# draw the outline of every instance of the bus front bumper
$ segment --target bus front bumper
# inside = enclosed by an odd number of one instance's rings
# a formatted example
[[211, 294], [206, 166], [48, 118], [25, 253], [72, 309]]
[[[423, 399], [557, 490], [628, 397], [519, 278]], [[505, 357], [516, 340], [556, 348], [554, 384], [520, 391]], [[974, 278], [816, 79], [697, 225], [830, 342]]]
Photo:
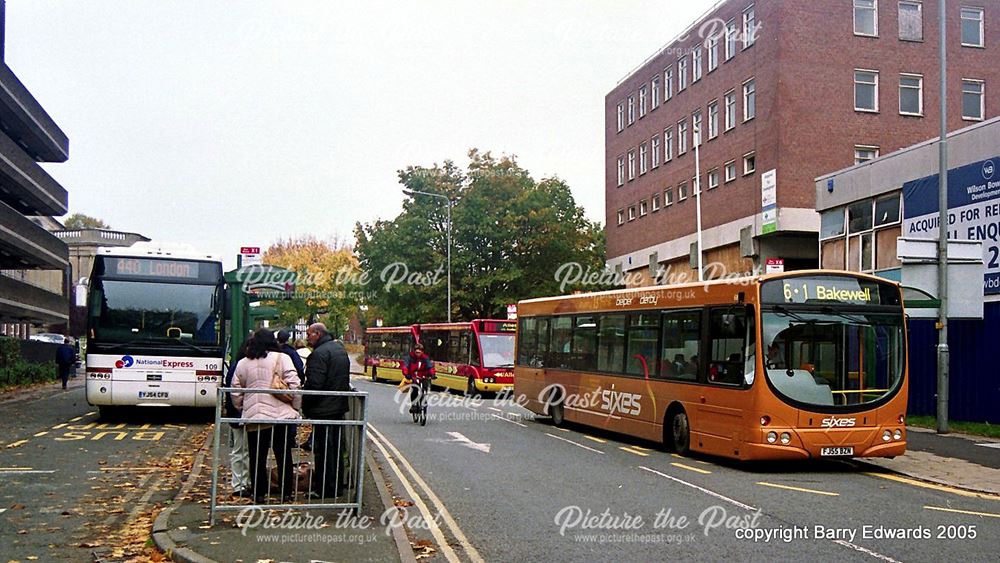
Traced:
[[[757, 442], [744, 443], [743, 459], [836, 459], [870, 457], [896, 457], [906, 452], [906, 437], [904, 432], [900, 440], [883, 441], [882, 437], [885, 430], [892, 432], [895, 426], [861, 428], [849, 430], [836, 430], [773, 428], [762, 428]], [[789, 444], [769, 443], [766, 436], [770, 432], [776, 432], [779, 436], [783, 433], [788, 433], [792, 436]], [[835, 449], [851, 448], [852, 453], [847, 454]], [[824, 449], [835, 451], [831, 454], [824, 453]]]

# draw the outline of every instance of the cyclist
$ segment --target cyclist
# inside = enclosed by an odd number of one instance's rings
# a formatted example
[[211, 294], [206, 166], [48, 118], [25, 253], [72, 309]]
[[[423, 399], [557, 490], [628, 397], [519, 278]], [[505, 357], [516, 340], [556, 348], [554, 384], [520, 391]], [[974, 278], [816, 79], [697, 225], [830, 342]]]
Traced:
[[419, 403], [417, 402], [418, 392], [425, 391], [424, 384], [430, 380], [436, 379], [435, 368], [434, 364], [430, 357], [426, 355], [422, 344], [417, 343], [407, 357], [404, 359], [401, 371], [406, 379], [413, 382], [410, 388], [410, 403], [411, 401], [410, 413], [416, 413], [419, 409]]

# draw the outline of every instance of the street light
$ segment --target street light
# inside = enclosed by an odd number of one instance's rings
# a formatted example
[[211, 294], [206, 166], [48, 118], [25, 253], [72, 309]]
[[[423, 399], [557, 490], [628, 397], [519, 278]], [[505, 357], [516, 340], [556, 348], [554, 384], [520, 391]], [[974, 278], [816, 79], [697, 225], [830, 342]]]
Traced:
[[444, 199], [447, 206], [447, 322], [451, 322], [451, 315], [452, 311], [451, 302], [451, 229], [452, 225], [451, 220], [451, 208], [453, 203], [450, 197], [439, 194], [409, 189], [404, 189], [403, 194], [410, 196], [417, 194]]
[[701, 186], [700, 157], [699, 150], [701, 138], [701, 133], [700, 126], [693, 127], [693, 138], [695, 162], [696, 171], [694, 188], [696, 201], [697, 237], [697, 252], [698, 282], [704, 281], [703, 267], [702, 230], [701, 195]]

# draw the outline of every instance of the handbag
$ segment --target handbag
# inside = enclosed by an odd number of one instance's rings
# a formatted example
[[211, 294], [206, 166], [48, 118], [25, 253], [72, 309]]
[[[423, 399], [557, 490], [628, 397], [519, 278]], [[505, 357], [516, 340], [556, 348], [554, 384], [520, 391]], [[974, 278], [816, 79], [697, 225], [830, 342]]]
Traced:
[[[289, 388], [283, 377], [283, 372], [281, 369], [281, 359], [280, 356], [276, 359], [272, 372], [271, 389], [278, 390], [288, 390]], [[294, 401], [294, 396], [289, 394], [272, 394], [281, 401], [290, 404]]]

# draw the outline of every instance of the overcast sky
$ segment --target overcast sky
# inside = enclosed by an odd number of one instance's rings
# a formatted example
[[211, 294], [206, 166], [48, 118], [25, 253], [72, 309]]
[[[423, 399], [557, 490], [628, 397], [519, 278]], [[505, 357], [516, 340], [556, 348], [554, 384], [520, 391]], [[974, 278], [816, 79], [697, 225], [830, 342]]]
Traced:
[[714, 4], [714, 0], [501, 1], [479, 2], [465, 0], [400, 2], [163, 0], [7, 0], [5, 61], [70, 138], [70, 158], [67, 163], [42, 165], [69, 191], [70, 210], [101, 218], [116, 229], [141, 233], [157, 241], [187, 243], [225, 257], [229, 267], [242, 244], [265, 247], [278, 238], [307, 234], [353, 240], [353, 224], [398, 215], [402, 198], [396, 172], [408, 165], [431, 165], [451, 158], [464, 167], [469, 147], [516, 155], [535, 178], [557, 175], [566, 180], [591, 219], [604, 222], [603, 99], [616, 83]]

